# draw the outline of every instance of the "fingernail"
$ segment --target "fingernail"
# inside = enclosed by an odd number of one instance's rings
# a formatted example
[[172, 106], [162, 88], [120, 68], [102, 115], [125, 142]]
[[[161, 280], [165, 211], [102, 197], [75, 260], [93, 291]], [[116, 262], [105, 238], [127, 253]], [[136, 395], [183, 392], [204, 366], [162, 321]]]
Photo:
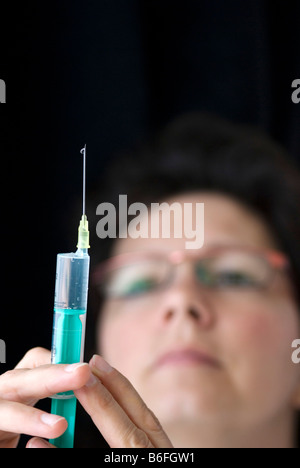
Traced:
[[101, 372], [104, 373], [108, 373], [112, 371], [113, 369], [102, 357], [98, 355], [94, 355], [92, 359], [92, 365], [96, 368]]
[[34, 438], [30, 440], [27, 445], [27, 448], [47, 448], [51, 447], [51, 443], [50, 445], [46, 440], [38, 438]]
[[54, 415], [47, 413], [43, 413], [40, 418], [43, 423], [49, 426], [53, 426], [59, 422], [59, 421], [64, 419], [64, 418], [60, 416]]
[[88, 387], [90, 387], [94, 385], [98, 382], [99, 382], [99, 381], [96, 376], [94, 376], [91, 372], [91, 376], [90, 376], [88, 381], [85, 386]]
[[70, 373], [74, 372], [80, 367], [85, 366], [88, 364], [86, 363], [73, 363], [75, 364], [71, 364], [65, 367], [64, 370], [65, 372]]

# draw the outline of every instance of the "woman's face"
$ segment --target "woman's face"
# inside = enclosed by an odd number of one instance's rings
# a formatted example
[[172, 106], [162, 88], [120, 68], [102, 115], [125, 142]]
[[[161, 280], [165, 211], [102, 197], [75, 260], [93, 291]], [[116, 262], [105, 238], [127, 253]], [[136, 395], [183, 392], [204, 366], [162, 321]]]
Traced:
[[[123, 300], [109, 299], [105, 302], [98, 325], [99, 351], [108, 362], [124, 374], [132, 383], [163, 424], [173, 420], [198, 419], [205, 423], [211, 422], [242, 427], [273, 420], [285, 412], [292, 413], [293, 407], [299, 403], [300, 367], [292, 363], [291, 357], [293, 340], [299, 337], [300, 328], [298, 311], [289, 280], [284, 273], [279, 273], [266, 290], [247, 290], [224, 292], [202, 287], [194, 279], [192, 270], [187, 262], [178, 266], [173, 282], [168, 287], [143, 299]], [[185, 203], [205, 203], [205, 240], [203, 251], [213, 245], [228, 245], [253, 247], [264, 250], [275, 249], [276, 245], [265, 224], [258, 216], [231, 198], [219, 194], [190, 193], [165, 201]], [[186, 237], [172, 239], [119, 239], [115, 245], [114, 254], [145, 251], [166, 253], [177, 250], [185, 250]]]

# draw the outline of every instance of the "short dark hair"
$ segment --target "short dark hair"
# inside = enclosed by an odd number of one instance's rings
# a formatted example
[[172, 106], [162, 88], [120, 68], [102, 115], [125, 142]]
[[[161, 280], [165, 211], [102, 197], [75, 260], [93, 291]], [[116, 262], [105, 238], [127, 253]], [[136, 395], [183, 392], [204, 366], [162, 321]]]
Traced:
[[[259, 214], [265, 221], [280, 247], [289, 257], [292, 267], [292, 275], [296, 292], [300, 291], [300, 174], [286, 151], [259, 130], [248, 126], [233, 124], [211, 114], [193, 113], [183, 116], [173, 121], [147, 143], [117, 157], [109, 167], [105, 177], [101, 182], [91, 198], [91, 215], [95, 214], [95, 205], [107, 200], [118, 206], [118, 194], [126, 194], [128, 198], [128, 205], [136, 201], [148, 204], [185, 192], [205, 190], [224, 193], [232, 196]], [[105, 242], [96, 238], [96, 217], [91, 222], [91, 232], [94, 237], [93, 257], [96, 262], [101, 261], [109, 251], [110, 241]]]

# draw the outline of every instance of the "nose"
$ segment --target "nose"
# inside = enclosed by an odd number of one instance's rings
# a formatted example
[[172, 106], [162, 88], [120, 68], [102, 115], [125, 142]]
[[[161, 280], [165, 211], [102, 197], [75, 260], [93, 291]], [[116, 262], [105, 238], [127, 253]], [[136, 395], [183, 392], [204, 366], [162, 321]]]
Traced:
[[183, 281], [177, 282], [166, 291], [162, 299], [160, 307], [161, 312], [160, 316], [164, 324], [170, 323], [176, 321], [187, 321], [192, 322], [199, 327], [207, 329], [213, 326], [215, 315], [212, 302], [209, 298], [207, 292], [200, 286], [187, 278]]

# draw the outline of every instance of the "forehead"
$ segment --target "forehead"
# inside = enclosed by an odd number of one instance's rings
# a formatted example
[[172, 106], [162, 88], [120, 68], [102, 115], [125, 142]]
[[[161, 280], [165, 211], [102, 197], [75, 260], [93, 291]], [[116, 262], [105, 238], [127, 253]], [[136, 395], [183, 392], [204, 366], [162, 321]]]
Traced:
[[[277, 247], [276, 242], [265, 221], [256, 213], [238, 201], [229, 196], [217, 193], [201, 192], [194, 192], [183, 194], [164, 200], [165, 205], [161, 204], [160, 216], [157, 211], [149, 208], [147, 216], [149, 225], [154, 224], [161, 223], [162, 218], [165, 210], [169, 213], [169, 207], [175, 203], [180, 204], [183, 213], [182, 217], [176, 220], [175, 217], [171, 217], [170, 230], [170, 238], [162, 238], [162, 235], [157, 239], [151, 238], [150, 234], [148, 238], [141, 238], [133, 239], [129, 237], [125, 239], [118, 239], [115, 244], [113, 251], [114, 255], [128, 252], [145, 251], [162, 251], [183, 250], [188, 239], [185, 235], [184, 224], [189, 222], [196, 230], [196, 206], [200, 203], [204, 203], [204, 248], [213, 245], [237, 245], [267, 249]], [[175, 222], [182, 224], [182, 238], [177, 238], [173, 235], [176, 227]], [[191, 210], [185, 211], [185, 204], [190, 204]]]

